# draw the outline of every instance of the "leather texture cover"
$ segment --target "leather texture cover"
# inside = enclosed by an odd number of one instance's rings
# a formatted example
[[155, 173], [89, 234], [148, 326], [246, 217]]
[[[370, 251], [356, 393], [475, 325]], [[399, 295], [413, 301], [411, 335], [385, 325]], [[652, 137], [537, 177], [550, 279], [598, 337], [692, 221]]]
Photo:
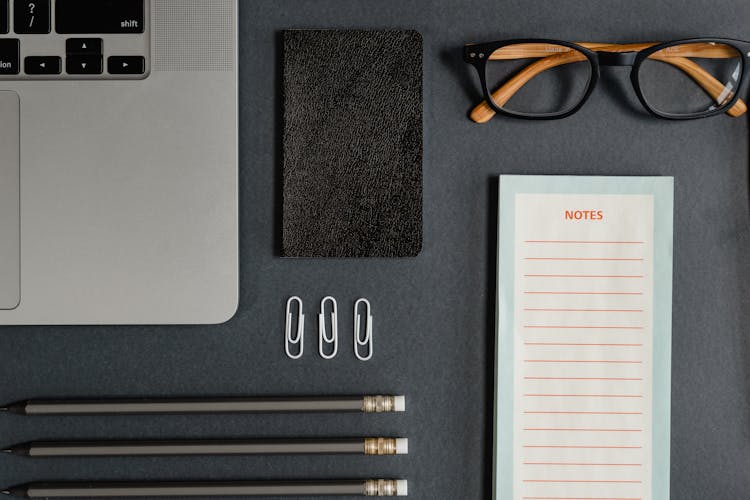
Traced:
[[422, 37], [418, 32], [406, 30], [287, 30], [283, 37], [284, 50], [283, 225], [283, 256], [288, 257], [416, 257], [422, 246], [422, 160], [423, 156]]

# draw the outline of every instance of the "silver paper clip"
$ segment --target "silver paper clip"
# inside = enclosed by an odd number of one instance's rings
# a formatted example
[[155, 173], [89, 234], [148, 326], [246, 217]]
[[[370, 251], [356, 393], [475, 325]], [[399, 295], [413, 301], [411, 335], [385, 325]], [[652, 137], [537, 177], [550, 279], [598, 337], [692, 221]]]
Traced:
[[[322, 358], [329, 360], [333, 358], [337, 355], [338, 347], [338, 328], [337, 305], [336, 299], [328, 295], [321, 301], [319, 317], [319, 337], [318, 341], [319, 347], [319, 353]], [[325, 318], [325, 306], [327, 302], [332, 302], [331, 319], [331, 335], [329, 336], [326, 329]], [[332, 344], [332, 352], [329, 354], [325, 354], [325, 344]]]
[[[354, 352], [356, 357], [362, 361], [367, 361], [371, 359], [373, 355], [373, 318], [371, 312], [371, 307], [370, 303], [367, 299], [361, 298], [355, 302], [354, 309]], [[366, 308], [365, 335], [363, 340], [360, 333], [361, 316], [358, 311], [360, 304], [365, 304]], [[360, 347], [368, 347], [368, 354], [365, 356], [360, 353]]]
[[[288, 299], [286, 307], [285, 342], [285, 351], [287, 356], [291, 359], [295, 360], [301, 358], [304, 352], [304, 318], [302, 301], [298, 296], [294, 296]], [[296, 335], [292, 335], [292, 303], [297, 301], [298, 307], [298, 318], [297, 331]], [[294, 346], [298, 346], [298, 354], [294, 355], [290, 349]]]

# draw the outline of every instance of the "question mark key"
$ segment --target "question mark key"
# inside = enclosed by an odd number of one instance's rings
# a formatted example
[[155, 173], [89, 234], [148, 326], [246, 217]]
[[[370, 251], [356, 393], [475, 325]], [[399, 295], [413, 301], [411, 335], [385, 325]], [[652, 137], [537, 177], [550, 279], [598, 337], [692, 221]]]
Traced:
[[51, 32], [51, 0], [14, 0], [13, 11], [13, 20], [15, 33], [20, 34], [47, 34]]

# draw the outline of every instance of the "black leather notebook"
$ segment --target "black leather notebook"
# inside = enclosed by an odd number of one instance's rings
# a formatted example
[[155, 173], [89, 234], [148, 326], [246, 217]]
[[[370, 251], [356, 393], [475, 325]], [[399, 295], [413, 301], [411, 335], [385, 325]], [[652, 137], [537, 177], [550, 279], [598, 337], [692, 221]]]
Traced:
[[290, 30], [283, 33], [284, 55], [283, 218], [283, 255], [287, 257], [416, 257], [422, 247], [422, 160], [423, 156], [422, 39], [418, 32], [406, 30]]

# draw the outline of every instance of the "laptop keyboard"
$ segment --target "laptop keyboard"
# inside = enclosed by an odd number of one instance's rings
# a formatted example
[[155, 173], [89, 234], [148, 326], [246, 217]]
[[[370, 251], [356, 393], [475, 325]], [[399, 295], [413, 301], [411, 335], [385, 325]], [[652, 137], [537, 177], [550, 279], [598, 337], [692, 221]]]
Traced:
[[149, 0], [0, 0], [0, 80], [71, 79], [141, 79], [146, 77], [149, 71], [149, 56], [150, 52], [148, 25]]

